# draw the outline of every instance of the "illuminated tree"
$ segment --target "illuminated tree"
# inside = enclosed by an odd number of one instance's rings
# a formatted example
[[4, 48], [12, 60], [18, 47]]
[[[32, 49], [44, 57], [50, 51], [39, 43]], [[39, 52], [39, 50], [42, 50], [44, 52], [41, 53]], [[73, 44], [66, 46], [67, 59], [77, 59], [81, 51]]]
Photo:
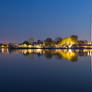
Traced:
[[70, 36], [70, 38], [73, 39], [71, 40], [75, 42], [78, 41], [78, 36], [74, 35]]
[[73, 45], [78, 43], [78, 37], [76, 35], [72, 35], [72, 36], [65, 38], [60, 42], [59, 41], [59, 45], [61, 45], [67, 47], [71, 47]]

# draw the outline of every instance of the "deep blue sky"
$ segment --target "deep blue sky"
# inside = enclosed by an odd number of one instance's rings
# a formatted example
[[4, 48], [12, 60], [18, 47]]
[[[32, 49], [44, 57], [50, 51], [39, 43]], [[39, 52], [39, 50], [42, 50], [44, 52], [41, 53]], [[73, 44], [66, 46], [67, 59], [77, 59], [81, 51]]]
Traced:
[[90, 24], [92, 13], [92, 0], [0, 0], [0, 41], [4, 41], [21, 42], [21, 41], [29, 39], [30, 37], [34, 37], [37, 41], [37, 39], [41, 39], [43, 40], [47, 37], [52, 37], [53, 39], [56, 37], [66, 37], [71, 35], [74, 34], [79, 36], [79, 39], [85, 40], [85, 39], [89, 40], [90, 38]]

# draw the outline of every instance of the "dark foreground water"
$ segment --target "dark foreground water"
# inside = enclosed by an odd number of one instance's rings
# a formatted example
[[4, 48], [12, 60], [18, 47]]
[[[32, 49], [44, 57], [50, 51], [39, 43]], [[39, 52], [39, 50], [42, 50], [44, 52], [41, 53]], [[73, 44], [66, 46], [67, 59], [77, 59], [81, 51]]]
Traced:
[[0, 92], [92, 92], [92, 59], [91, 61], [92, 54], [92, 50], [43, 50], [39, 49], [33, 50], [15, 50], [1, 49], [0, 52]]

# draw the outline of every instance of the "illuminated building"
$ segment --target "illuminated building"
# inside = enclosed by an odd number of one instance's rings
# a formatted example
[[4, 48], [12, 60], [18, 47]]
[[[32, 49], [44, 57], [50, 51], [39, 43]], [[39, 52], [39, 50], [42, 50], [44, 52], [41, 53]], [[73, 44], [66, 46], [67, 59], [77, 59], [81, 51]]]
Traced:
[[92, 41], [92, 17], [91, 19], [91, 43]]

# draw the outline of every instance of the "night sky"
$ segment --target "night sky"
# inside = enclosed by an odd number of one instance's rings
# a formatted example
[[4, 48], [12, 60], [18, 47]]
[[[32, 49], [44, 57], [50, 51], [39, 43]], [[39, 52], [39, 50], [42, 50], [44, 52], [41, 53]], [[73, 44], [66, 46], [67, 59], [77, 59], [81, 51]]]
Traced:
[[36, 39], [34, 40], [41, 39], [43, 40], [48, 37], [52, 37], [54, 39], [57, 37], [66, 37], [72, 35], [72, 34], [77, 35], [78, 35], [79, 39], [84, 40], [90, 40], [90, 25], [92, 13], [92, 0], [0, 0], [0, 41], [20, 42], [27, 40], [31, 37], [33, 37]]

